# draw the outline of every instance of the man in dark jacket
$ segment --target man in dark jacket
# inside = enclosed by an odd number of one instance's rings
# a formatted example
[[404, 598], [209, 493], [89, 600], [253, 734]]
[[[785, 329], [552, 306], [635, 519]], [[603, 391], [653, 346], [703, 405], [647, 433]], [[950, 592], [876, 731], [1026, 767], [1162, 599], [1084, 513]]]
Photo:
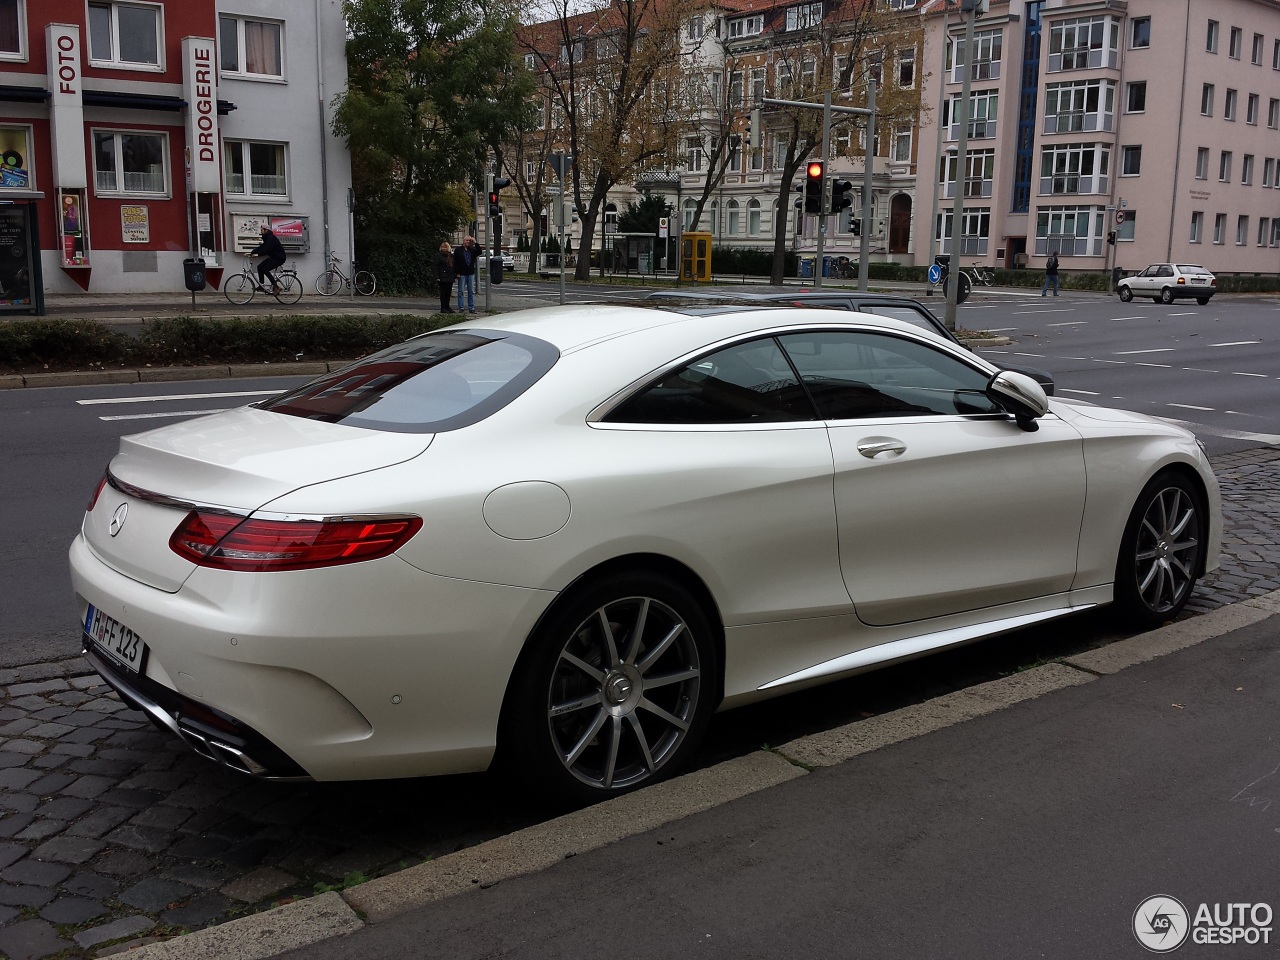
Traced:
[[270, 293], [279, 294], [279, 285], [272, 271], [285, 264], [286, 256], [285, 251], [280, 241], [267, 225], [263, 224], [260, 229], [261, 241], [259, 245], [249, 252], [249, 256], [259, 256], [263, 258], [257, 267], [259, 279], [258, 290], [266, 293], [265, 280], [269, 278], [271, 282]]
[[453, 264], [457, 282], [457, 293], [456, 298], [457, 312], [463, 312], [465, 291], [468, 312], [475, 313], [475, 300], [477, 277], [478, 249], [473, 238], [469, 235], [464, 237], [462, 246], [453, 250]]
[[1042, 297], [1046, 295], [1051, 286], [1054, 298], [1058, 296], [1059, 284], [1059, 263], [1056, 251], [1051, 251], [1046, 262], [1045, 279], [1042, 288]]

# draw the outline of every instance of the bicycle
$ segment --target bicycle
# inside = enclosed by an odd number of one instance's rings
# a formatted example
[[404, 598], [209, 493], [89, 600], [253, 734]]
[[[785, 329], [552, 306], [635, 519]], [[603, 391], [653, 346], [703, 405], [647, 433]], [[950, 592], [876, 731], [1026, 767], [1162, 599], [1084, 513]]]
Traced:
[[287, 269], [279, 269], [275, 271], [277, 292], [269, 288], [260, 287], [254, 270], [252, 257], [244, 257], [241, 272], [228, 276], [223, 285], [223, 293], [232, 304], [245, 305], [253, 300], [255, 293], [262, 292], [274, 296], [277, 301], [283, 304], [295, 304], [302, 298], [303, 286], [296, 273], [296, 266], [291, 264]]
[[355, 270], [352, 278], [348, 278], [338, 265], [342, 259], [336, 255], [331, 255], [327, 269], [318, 276], [315, 282], [315, 289], [321, 296], [334, 296], [345, 287], [353, 288], [356, 294], [370, 297], [376, 292], [377, 282], [373, 273], [367, 270]]
[[961, 267], [962, 273], [967, 271], [973, 284], [981, 284], [987, 286], [992, 286], [995, 282], [995, 272], [994, 268], [977, 264], [973, 264], [968, 267]]

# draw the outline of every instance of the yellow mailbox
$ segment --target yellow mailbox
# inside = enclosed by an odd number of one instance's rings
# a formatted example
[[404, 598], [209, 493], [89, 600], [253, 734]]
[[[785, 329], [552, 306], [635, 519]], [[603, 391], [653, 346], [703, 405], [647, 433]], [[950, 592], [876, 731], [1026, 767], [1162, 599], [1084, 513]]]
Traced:
[[712, 234], [708, 232], [686, 232], [681, 235], [681, 259], [680, 276], [682, 280], [709, 282], [711, 278], [711, 254]]

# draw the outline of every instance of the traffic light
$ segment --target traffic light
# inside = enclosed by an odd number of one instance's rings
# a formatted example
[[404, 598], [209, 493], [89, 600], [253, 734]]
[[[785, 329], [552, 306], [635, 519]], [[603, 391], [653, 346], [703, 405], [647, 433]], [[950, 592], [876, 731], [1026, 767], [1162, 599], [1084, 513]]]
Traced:
[[834, 215], [853, 205], [851, 193], [853, 186], [852, 181], [834, 178], [831, 182], [831, 203], [830, 212]]
[[510, 184], [510, 179], [503, 177], [492, 177], [491, 188], [488, 193], [489, 215], [496, 218], [501, 215], [500, 196], [500, 190]]
[[850, 219], [850, 226], [852, 235], [857, 236], [861, 236], [861, 223], [860, 219]]
[[749, 147], [753, 150], [759, 148], [761, 144], [761, 110], [757, 108], [751, 111], [748, 117], [745, 133], [745, 139]]
[[1116, 241], [1116, 231], [1109, 231], [1107, 234], [1107, 243], [1110, 245], [1115, 245]]
[[806, 167], [807, 178], [805, 186], [805, 197], [804, 208], [807, 213], [822, 214], [823, 210], [824, 165], [823, 161], [810, 161]]

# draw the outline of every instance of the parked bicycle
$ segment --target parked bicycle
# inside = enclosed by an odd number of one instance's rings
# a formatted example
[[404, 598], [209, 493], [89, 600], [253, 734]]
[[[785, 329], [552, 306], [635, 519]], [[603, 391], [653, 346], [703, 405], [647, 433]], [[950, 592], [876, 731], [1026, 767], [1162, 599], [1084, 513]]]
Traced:
[[858, 279], [858, 266], [848, 257], [840, 256], [833, 262], [830, 273], [833, 279], [839, 279], [854, 280]]
[[338, 265], [341, 261], [340, 257], [331, 254], [327, 269], [318, 276], [315, 282], [316, 292], [324, 296], [333, 296], [345, 288], [353, 288], [356, 293], [365, 296], [371, 296], [376, 292], [377, 282], [373, 273], [367, 270], [355, 270], [353, 277], [348, 277]]
[[241, 272], [229, 275], [223, 285], [223, 293], [232, 304], [245, 305], [251, 302], [257, 292], [273, 296], [281, 304], [295, 304], [302, 298], [303, 286], [296, 273], [296, 267], [293, 263], [286, 269], [282, 268], [275, 271], [276, 279], [275, 291], [270, 287], [259, 286], [252, 257], [244, 257]]
[[978, 264], [974, 264], [967, 267], [961, 267], [962, 271], [968, 272], [972, 283], [988, 286], [994, 285], [995, 281], [995, 272], [994, 268]]

